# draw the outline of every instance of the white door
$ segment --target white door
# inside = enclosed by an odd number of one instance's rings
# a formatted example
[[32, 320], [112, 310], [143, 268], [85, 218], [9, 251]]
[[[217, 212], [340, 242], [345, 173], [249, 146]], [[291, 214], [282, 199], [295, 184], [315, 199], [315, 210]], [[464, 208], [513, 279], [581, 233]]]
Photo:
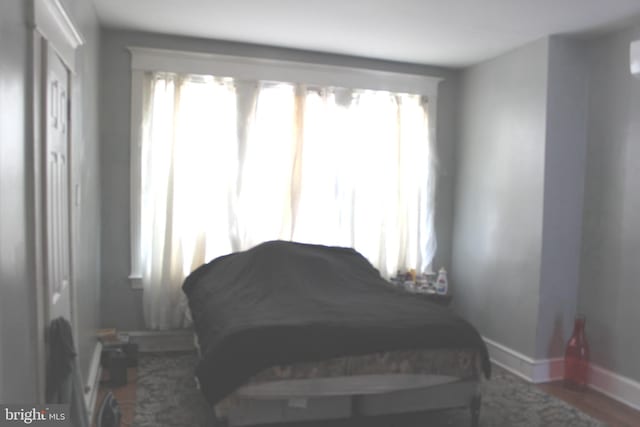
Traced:
[[73, 325], [70, 268], [70, 249], [69, 168], [68, 144], [69, 140], [69, 72], [55, 52], [50, 47], [47, 51], [44, 72], [46, 79], [43, 101], [46, 106], [46, 125], [44, 135], [44, 180], [43, 184], [45, 212], [44, 224], [46, 244], [45, 269], [45, 280], [48, 298], [48, 321], [61, 316], [65, 318]]

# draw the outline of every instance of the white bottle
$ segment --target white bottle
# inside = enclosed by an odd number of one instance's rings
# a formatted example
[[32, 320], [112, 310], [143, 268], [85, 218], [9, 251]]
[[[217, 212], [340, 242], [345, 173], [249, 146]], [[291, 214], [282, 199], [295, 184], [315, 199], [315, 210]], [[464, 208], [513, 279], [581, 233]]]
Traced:
[[444, 268], [440, 268], [437, 278], [435, 286], [436, 289], [436, 293], [442, 295], [446, 295], [448, 292], [448, 288], [447, 273], [445, 269]]

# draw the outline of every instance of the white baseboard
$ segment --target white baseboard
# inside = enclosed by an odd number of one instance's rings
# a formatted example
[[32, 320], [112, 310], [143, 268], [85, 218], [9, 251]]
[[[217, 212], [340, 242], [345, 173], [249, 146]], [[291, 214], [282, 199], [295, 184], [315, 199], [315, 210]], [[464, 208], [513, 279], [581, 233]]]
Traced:
[[489, 354], [492, 362], [510, 372], [530, 382], [537, 383], [547, 382], [562, 379], [563, 375], [563, 358], [543, 359], [536, 360], [487, 338], [483, 337], [489, 351]]
[[537, 383], [542, 383], [560, 380], [564, 378], [564, 358], [552, 358], [548, 359], [544, 359], [536, 360], [533, 369], [532, 382]]
[[595, 390], [600, 392], [637, 410], [640, 410], [640, 383], [629, 378], [620, 375], [599, 366], [592, 364], [590, 372], [590, 382], [589, 386]]
[[102, 349], [102, 343], [98, 341], [95, 345], [86, 382], [84, 398], [90, 421], [92, 418], [98, 393], [101, 375], [101, 366], [100, 362]]
[[[559, 380], [563, 378], [564, 370], [564, 358], [542, 359], [535, 360], [503, 345], [487, 338], [483, 337], [489, 351], [491, 361], [502, 368], [527, 381], [534, 383], [541, 383]], [[594, 364], [590, 364], [590, 382], [589, 387], [633, 408], [640, 411], [640, 383]]]
[[138, 344], [138, 350], [141, 352], [189, 351], [195, 350], [194, 341], [194, 333], [190, 330], [172, 330], [170, 331], [131, 331], [122, 333], [129, 336], [132, 343]]

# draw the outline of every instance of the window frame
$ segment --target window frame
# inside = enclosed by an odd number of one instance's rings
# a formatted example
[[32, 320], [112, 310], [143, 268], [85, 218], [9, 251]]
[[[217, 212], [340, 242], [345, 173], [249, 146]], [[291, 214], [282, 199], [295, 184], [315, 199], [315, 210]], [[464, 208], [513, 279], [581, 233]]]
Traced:
[[445, 79], [433, 76], [304, 62], [175, 50], [130, 46], [126, 48], [131, 53], [131, 117], [130, 140], [130, 231], [131, 267], [129, 278], [132, 288], [142, 290], [142, 272], [140, 223], [141, 205], [141, 157], [143, 106], [143, 88], [145, 72], [169, 72], [191, 74], [202, 74], [246, 80], [277, 81], [324, 86], [329, 86], [417, 94], [427, 97], [427, 111], [429, 118], [430, 145], [435, 146], [436, 133], [438, 85]]

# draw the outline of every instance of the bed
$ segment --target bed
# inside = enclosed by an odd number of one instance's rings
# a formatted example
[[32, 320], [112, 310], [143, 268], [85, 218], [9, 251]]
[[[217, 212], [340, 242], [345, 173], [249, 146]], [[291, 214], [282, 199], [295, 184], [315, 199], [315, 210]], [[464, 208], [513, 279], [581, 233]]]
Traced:
[[486, 346], [478, 333], [471, 325], [448, 310], [394, 287], [361, 255], [353, 249], [277, 241], [260, 244], [252, 249], [218, 258], [200, 267], [186, 278], [183, 289], [188, 298], [200, 355], [196, 376], [202, 392], [214, 409], [217, 423], [233, 426], [367, 416], [458, 407], [471, 408], [471, 425], [478, 425], [480, 401], [478, 382], [491, 374]]

